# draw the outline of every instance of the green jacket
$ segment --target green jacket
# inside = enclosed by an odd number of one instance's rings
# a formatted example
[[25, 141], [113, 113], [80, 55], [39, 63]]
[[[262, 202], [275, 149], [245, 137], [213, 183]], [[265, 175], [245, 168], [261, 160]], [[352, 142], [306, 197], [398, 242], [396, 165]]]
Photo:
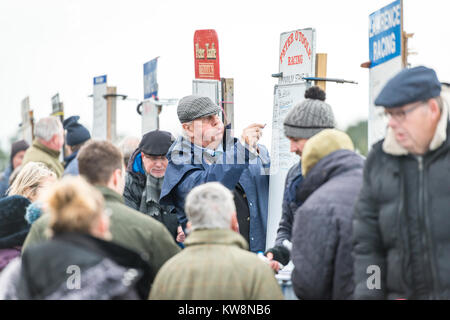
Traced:
[[[105, 207], [111, 210], [110, 225], [110, 231], [112, 235], [112, 241], [138, 253], [150, 264], [152, 275], [155, 275], [164, 263], [170, 258], [181, 250], [176, 244], [167, 230], [161, 223], [152, 218], [130, 208], [124, 204], [122, 196], [107, 187], [97, 187], [104, 197], [105, 201]], [[49, 215], [45, 214], [34, 222], [28, 235], [24, 243], [23, 251], [29, 246], [43, 241], [48, 238], [46, 231], [49, 221]]]
[[58, 178], [60, 178], [64, 172], [64, 168], [62, 164], [59, 159], [60, 152], [51, 149], [45, 146], [36, 139], [33, 142], [31, 147], [26, 151], [22, 164], [23, 166], [29, 162], [41, 162], [47, 166], [50, 169], [55, 172]]
[[167, 262], [159, 271], [154, 282], [149, 298], [165, 300], [173, 299], [178, 300], [275, 300], [284, 298], [274, 273], [267, 264], [262, 261], [253, 253], [247, 251], [248, 245], [244, 238], [239, 234], [231, 230], [219, 229], [212, 229], [208, 230], [195, 230], [187, 238], [185, 242], [186, 248]]

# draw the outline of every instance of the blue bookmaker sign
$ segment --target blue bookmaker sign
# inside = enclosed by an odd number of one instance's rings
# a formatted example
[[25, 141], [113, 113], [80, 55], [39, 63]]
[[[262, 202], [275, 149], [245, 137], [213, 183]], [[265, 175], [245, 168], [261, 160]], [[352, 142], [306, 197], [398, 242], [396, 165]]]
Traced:
[[402, 7], [401, 0], [398, 0], [390, 4], [373, 13], [369, 17], [369, 54], [371, 63], [371, 67], [374, 67], [400, 55], [401, 55], [401, 40], [402, 20], [401, 16], [402, 12]]
[[147, 99], [152, 97], [157, 98], [158, 96], [157, 72], [157, 58], [154, 59], [148, 62], [143, 65], [144, 73], [144, 99]]

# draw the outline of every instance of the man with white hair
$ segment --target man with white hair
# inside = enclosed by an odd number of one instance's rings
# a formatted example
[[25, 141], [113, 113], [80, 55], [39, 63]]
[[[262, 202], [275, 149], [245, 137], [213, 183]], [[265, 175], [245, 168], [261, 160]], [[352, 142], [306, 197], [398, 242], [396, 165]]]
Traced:
[[32, 161], [35, 162], [41, 162], [54, 172], [59, 179], [64, 172], [64, 168], [62, 164], [59, 160], [60, 151], [64, 143], [64, 130], [61, 122], [58, 117], [51, 116], [40, 119], [36, 124], [34, 130], [35, 139], [34, 140], [31, 147], [26, 151], [22, 164], [23, 166]]
[[247, 251], [248, 245], [244, 238], [238, 233], [238, 226], [235, 206], [232, 193], [219, 182], [210, 182], [194, 188], [186, 197], [185, 210], [191, 225], [188, 229], [192, 230], [185, 242], [186, 248], [166, 262], [157, 274], [150, 295], [150, 299], [201, 300], [205, 299], [220, 300], [267, 300], [284, 299], [281, 290], [269, 265], [260, 260], [255, 254]]

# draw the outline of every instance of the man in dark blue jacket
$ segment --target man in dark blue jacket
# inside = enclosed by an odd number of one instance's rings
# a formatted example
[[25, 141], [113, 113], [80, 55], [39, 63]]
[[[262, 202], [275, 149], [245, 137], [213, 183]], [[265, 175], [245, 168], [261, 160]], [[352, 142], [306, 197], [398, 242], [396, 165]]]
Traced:
[[171, 205], [175, 206], [180, 224], [186, 229], [187, 219], [184, 210], [184, 205], [186, 194], [196, 186], [207, 182], [218, 181], [233, 192], [236, 206], [240, 233], [249, 242], [250, 250], [254, 252], [263, 251], [265, 247], [267, 222], [269, 180], [268, 171], [270, 164], [269, 156], [266, 148], [258, 143], [264, 126], [260, 124], [254, 124], [244, 129], [241, 140], [232, 137], [230, 130], [225, 130], [223, 122], [219, 117], [220, 107], [216, 105], [207, 97], [195, 96], [187, 96], [180, 101], [177, 111], [184, 133], [172, 145], [167, 155], [169, 162], [161, 191], [160, 204]]
[[[284, 132], [286, 136], [290, 141], [290, 151], [301, 157], [306, 142], [312, 137], [325, 129], [334, 128], [335, 124], [334, 115], [331, 106], [325, 102], [326, 96], [325, 92], [315, 85], [305, 92], [305, 100], [294, 107], [286, 116], [284, 120]], [[267, 257], [272, 261], [271, 266], [275, 271], [279, 270], [279, 262], [284, 265], [287, 265], [290, 259], [290, 255], [289, 250], [282, 244], [286, 240], [291, 242], [294, 214], [300, 206], [302, 202], [296, 199], [296, 194], [303, 181], [301, 161], [293, 165], [287, 173], [283, 198], [282, 211], [282, 216], [280, 221], [274, 246], [266, 251]]]

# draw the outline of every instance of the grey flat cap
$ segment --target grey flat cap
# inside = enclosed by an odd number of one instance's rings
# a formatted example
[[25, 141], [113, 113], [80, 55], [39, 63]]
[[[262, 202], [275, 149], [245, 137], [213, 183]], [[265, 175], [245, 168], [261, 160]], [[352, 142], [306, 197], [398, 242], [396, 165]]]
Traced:
[[185, 97], [181, 99], [178, 105], [177, 111], [178, 117], [181, 123], [189, 122], [199, 118], [219, 113], [221, 110], [221, 108], [213, 103], [210, 98], [201, 96], [190, 95]]

